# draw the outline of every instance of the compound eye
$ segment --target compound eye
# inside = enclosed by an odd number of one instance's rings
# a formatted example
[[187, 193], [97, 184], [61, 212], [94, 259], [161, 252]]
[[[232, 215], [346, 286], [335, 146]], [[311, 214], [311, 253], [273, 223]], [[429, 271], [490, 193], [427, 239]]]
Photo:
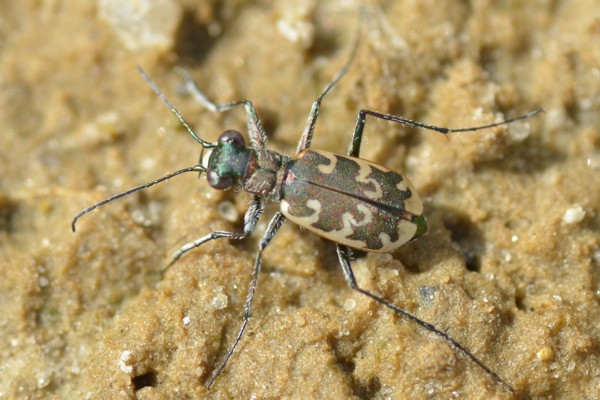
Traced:
[[207, 181], [212, 188], [219, 190], [224, 190], [229, 188], [233, 186], [234, 182], [233, 177], [229, 176], [220, 176], [215, 169], [209, 169], [206, 175]]
[[241, 133], [235, 130], [228, 130], [223, 132], [220, 136], [218, 140], [219, 144], [221, 144], [232, 143], [238, 147], [245, 147], [245, 141]]

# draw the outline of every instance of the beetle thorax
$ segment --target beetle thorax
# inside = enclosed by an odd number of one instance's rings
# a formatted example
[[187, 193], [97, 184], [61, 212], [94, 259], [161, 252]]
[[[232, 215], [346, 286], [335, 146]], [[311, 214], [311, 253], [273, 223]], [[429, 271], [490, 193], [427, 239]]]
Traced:
[[242, 189], [250, 193], [258, 195], [272, 201], [277, 202], [281, 200], [281, 188], [284, 177], [285, 171], [290, 160], [290, 158], [284, 155], [269, 149], [259, 149], [251, 153], [242, 183]]

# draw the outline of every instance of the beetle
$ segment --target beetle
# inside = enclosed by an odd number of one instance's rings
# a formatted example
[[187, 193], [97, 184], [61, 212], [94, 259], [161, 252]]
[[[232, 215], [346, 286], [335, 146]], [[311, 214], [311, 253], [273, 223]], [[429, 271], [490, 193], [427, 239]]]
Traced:
[[[176, 251], [168, 268], [187, 252], [210, 241], [222, 238], [244, 239], [254, 231], [267, 203], [278, 202], [281, 208], [272, 218], [258, 246], [241, 326], [235, 339], [224, 358], [205, 386], [209, 389], [223, 370], [243, 336], [251, 315], [253, 301], [262, 265], [262, 254], [286, 219], [336, 244], [338, 259], [346, 281], [351, 288], [436, 334], [476, 364], [486, 373], [510, 392], [515, 392], [509, 384], [477, 358], [466, 348], [440, 329], [381, 297], [364, 289], [357, 284], [351, 265], [350, 249], [372, 252], [389, 252], [423, 235], [428, 230], [422, 202], [410, 181], [402, 175], [372, 162], [359, 158], [366, 116], [402, 124], [411, 127], [432, 130], [443, 134], [472, 131], [495, 127], [534, 116], [543, 110], [538, 109], [523, 115], [495, 123], [474, 127], [453, 129], [429, 125], [397, 116], [364, 109], [359, 111], [353, 135], [346, 155], [310, 148], [322, 101], [348, 71], [355, 57], [358, 44], [357, 40], [346, 63], [313, 103], [293, 158], [267, 148], [267, 136], [251, 100], [243, 100], [217, 104], [211, 101], [198, 87], [184, 69], [178, 69], [188, 91], [210, 111], [221, 112], [240, 106], [244, 107], [248, 121], [249, 146], [241, 133], [235, 130], [225, 130], [214, 144], [199, 137], [146, 73], [138, 67], [139, 72], [153, 90], [170, 109], [184, 126], [188, 132], [202, 147], [200, 161], [197, 165], [176, 171], [156, 180], [133, 188], [108, 198], [81, 211], [73, 218], [71, 226], [74, 233], [77, 219], [98, 207], [181, 174], [189, 172], [205, 173], [208, 184], [218, 190], [241, 188], [253, 197], [245, 214], [243, 232], [215, 231], [183, 246]], [[201, 164], [205, 150], [211, 151], [206, 165]]]

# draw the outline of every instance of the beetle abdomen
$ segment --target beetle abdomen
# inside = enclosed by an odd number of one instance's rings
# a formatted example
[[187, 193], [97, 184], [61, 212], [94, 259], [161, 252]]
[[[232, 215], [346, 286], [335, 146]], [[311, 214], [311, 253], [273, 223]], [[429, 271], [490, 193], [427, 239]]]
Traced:
[[425, 221], [422, 216], [423, 206], [411, 183], [404, 177], [386, 168], [368, 161], [318, 150], [306, 150], [299, 153], [289, 164], [282, 188], [281, 210], [288, 219], [324, 238], [351, 247], [367, 251], [380, 252], [388, 252], [421, 235], [425, 229]]

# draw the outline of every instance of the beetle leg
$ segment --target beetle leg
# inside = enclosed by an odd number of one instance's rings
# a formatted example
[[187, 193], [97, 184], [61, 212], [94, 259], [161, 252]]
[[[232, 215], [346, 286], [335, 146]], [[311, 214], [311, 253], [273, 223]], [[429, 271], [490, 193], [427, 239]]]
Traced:
[[353, 138], [348, 150], [350, 156], [354, 157], [358, 157], [365, 124], [366, 116], [369, 115], [379, 119], [398, 123], [415, 128], [421, 128], [434, 131], [445, 134], [457, 132], [462, 132], [475, 131], [505, 125], [513, 122], [531, 117], [544, 111], [541, 107], [528, 113], [515, 117], [503, 120], [504, 121], [474, 127], [460, 128], [455, 129], [431, 125], [394, 115], [382, 113], [370, 110], [361, 110], [358, 115]]
[[342, 68], [338, 72], [332, 81], [327, 86], [319, 96], [313, 103], [303, 132], [300, 140], [297, 146], [296, 153], [297, 153], [306, 148], [310, 147], [311, 142], [319, 113], [322, 100], [328, 95], [331, 90], [335, 87], [348, 71], [355, 58], [360, 40], [360, 23], [359, 25], [350, 55]]
[[450, 133], [452, 130], [444, 128], [428, 125], [401, 117], [389, 114], [385, 114], [370, 110], [359, 110], [352, 140], [348, 149], [348, 155], [352, 157], [359, 157], [360, 153], [360, 148], [362, 141], [367, 114], [376, 118], [403, 124], [412, 127], [418, 127], [437, 131], [443, 133]]
[[243, 232], [216, 231], [206, 235], [184, 245], [178, 250], [174, 254], [171, 261], [163, 271], [165, 271], [175, 263], [182, 255], [195, 248], [200, 246], [209, 241], [221, 238], [238, 239], [243, 239], [253, 232], [260, 217], [264, 209], [265, 204], [258, 196], [254, 196], [247, 211], [246, 211], [244, 219], [244, 228]]
[[175, 71], [182, 77], [186, 89], [194, 98], [197, 101], [210, 111], [217, 112], [222, 112], [240, 105], [244, 106], [248, 119], [248, 128], [249, 138], [252, 146], [256, 149], [265, 147], [267, 142], [267, 137], [256, 111], [251, 101], [245, 99], [237, 101], [222, 103], [215, 103], [208, 98], [200, 89], [186, 70], [178, 66]]
[[435, 326], [427, 322], [422, 320], [400, 307], [358, 286], [352, 270], [348, 249], [348, 247], [337, 244], [337, 250], [338, 256], [346, 281], [351, 288], [387, 307], [440, 337], [457, 350], [465, 355], [482, 369], [496, 381], [512, 393], [514, 393], [514, 389], [494, 372], [480, 361], [465, 347], [459, 343], [446, 333], [442, 331]]
[[286, 218], [281, 212], [277, 212], [271, 220], [265, 233], [259, 244], [259, 247], [254, 264], [253, 275], [247, 296], [242, 325], [232, 345], [228, 351], [223, 361], [210, 380], [206, 383], [206, 387], [210, 388], [216, 379], [225, 367], [227, 363], [240, 341], [244, 333], [250, 318], [254, 295], [256, 290], [258, 279], [262, 265], [262, 253], [275, 235], [282, 225]]

